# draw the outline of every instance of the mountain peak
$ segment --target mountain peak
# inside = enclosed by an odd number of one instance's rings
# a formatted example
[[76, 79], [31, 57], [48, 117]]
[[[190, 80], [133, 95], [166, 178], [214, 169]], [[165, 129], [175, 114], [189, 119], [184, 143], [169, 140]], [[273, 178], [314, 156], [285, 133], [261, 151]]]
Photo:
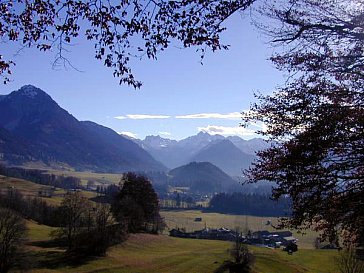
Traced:
[[170, 182], [172, 185], [192, 188], [195, 191], [207, 193], [220, 192], [227, 190], [236, 184], [236, 183], [231, 177], [216, 166], [209, 162], [190, 162], [190, 163], [176, 168], [170, 171], [168, 174], [170, 178]]
[[228, 174], [233, 176], [237, 176], [241, 175], [243, 169], [247, 169], [252, 161], [254, 157], [245, 153], [237, 148], [229, 139], [224, 139], [211, 142], [210, 144], [206, 146], [191, 158], [191, 161], [202, 162], [206, 161], [210, 162]]
[[210, 135], [210, 134], [204, 131], [201, 131], [196, 135], [201, 136], [205, 136]]
[[146, 136], [143, 142], [145, 144], [151, 147], [159, 149], [160, 148], [165, 148], [171, 145], [173, 145], [177, 143], [177, 141], [166, 138], [164, 138], [158, 135], [156, 136], [152, 135], [150, 136]]
[[45, 95], [49, 96], [44, 91], [32, 85], [25, 85], [22, 87], [17, 91], [15, 92], [22, 95], [33, 99], [34, 98], [39, 95]]

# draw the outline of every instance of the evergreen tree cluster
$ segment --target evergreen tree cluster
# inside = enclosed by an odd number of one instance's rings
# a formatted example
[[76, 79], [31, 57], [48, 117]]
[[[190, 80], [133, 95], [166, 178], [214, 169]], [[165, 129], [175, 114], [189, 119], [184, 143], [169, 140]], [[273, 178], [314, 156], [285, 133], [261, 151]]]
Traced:
[[69, 189], [78, 189], [83, 188], [81, 184], [81, 180], [79, 178], [71, 176], [61, 176], [52, 174], [48, 174], [41, 170], [33, 169], [26, 169], [14, 167], [7, 167], [0, 165], [0, 175], [17, 178], [27, 180], [39, 184], [52, 186], [60, 188]]
[[268, 195], [249, 194], [239, 193], [221, 193], [214, 195], [211, 200], [209, 206], [207, 210], [215, 212], [224, 213], [238, 214], [260, 216], [276, 217], [283, 216], [288, 216], [290, 213], [290, 198], [283, 198], [283, 197], [276, 201], [271, 199]]

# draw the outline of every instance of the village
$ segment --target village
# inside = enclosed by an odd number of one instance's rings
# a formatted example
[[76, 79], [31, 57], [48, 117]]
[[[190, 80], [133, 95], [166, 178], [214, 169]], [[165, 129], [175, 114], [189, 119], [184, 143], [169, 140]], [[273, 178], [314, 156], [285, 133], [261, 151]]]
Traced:
[[266, 230], [251, 232], [250, 231], [245, 235], [236, 231], [226, 228], [210, 229], [212, 228], [205, 227], [204, 229], [191, 232], [187, 232], [183, 229], [175, 228], [169, 231], [169, 235], [173, 237], [196, 239], [218, 240], [229, 241], [234, 241], [238, 240], [242, 242], [247, 244], [252, 245], [263, 247], [276, 248], [281, 248], [289, 253], [295, 252], [298, 250], [297, 243], [298, 240], [294, 237], [291, 231], [280, 231], [270, 232]]

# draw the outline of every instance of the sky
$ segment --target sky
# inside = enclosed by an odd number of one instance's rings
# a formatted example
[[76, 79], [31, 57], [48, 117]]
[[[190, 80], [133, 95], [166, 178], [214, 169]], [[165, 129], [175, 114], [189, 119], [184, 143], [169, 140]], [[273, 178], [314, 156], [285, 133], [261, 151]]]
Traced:
[[236, 135], [248, 140], [257, 136], [254, 132], [262, 126], [253, 126], [245, 129], [239, 126], [241, 122], [241, 112], [248, 110], [251, 104], [255, 102], [254, 93], [270, 94], [278, 86], [284, 82], [284, 75], [276, 69], [268, 59], [273, 51], [264, 36], [251, 25], [249, 15], [242, 18], [240, 14], [235, 14], [225, 24], [227, 29], [222, 36], [222, 43], [230, 45], [230, 50], [207, 53], [202, 66], [196, 48], [182, 49], [174, 46], [161, 53], [156, 60], [133, 60], [134, 76], [144, 84], [139, 91], [125, 85], [119, 85], [119, 80], [111, 75], [113, 71], [103, 66], [101, 62], [93, 58], [93, 45], [81, 40], [69, 49], [68, 58], [77, 70], [70, 68], [52, 69], [55, 53], [51, 52], [47, 53], [39, 52], [35, 49], [27, 49], [19, 51], [19, 46], [12, 44], [1, 44], [1, 50], [5, 58], [12, 58], [17, 65], [13, 68], [12, 82], [0, 86], [0, 94], [7, 94], [27, 84], [31, 84], [40, 88], [46, 92], [63, 108], [80, 120], [89, 120], [113, 129], [117, 132], [142, 139], [148, 135], [159, 135], [163, 137], [179, 140], [203, 131], [211, 134]]

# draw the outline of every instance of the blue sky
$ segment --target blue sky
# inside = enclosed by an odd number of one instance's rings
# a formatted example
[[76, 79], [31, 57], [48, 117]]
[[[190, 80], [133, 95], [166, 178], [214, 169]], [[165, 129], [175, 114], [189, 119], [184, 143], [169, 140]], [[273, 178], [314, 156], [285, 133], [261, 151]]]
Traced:
[[[55, 53], [41, 53], [33, 49], [25, 49], [12, 59], [16, 62], [11, 83], [1, 86], [0, 94], [6, 94], [26, 84], [34, 85], [49, 93], [58, 104], [80, 120], [90, 120], [111, 128], [119, 133], [124, 132], [142, 139], [147, 135], [159, 135], [175, 139], [181, 139], [202, 131], [227, 135], [238, 135], [246, 139], [254, 137], [253, 130], [259, 128], [254, 126], [247, 130], [239, 127], [240, 119], [239, 113], [248, 109], [250, 104], [254, 101], [253, 93], [259, 91], [264, 94], [271, 93], [276, 86], [283, 83], [283, 75], [275, 69], [268, 59], [273, 50], [269, 46], [259, 32], [250, 25], [249, 18], [242, 18], [237, 13], [225, 23], [227, 29], [222, 38], [222, 43], [231, 45], [230, 51], [208, 52], [201, 66], [200, 57], [195, 48], [183, 49], [172, 47], [160, 54], [157, 61], [151, 60], [133, 61], [134, 75], [144, 83], [140, 90], [118, 84], [118, 80], [112, 76], [112, 71], [93, 58], [93, 46], [83, 41], [71, 48], [68, 57], [74, 66], [82, 72], [70, 68], [51, 69]], [[8, 59], [19, 49], [13, 44], [2, 44], [2, 52]]]

